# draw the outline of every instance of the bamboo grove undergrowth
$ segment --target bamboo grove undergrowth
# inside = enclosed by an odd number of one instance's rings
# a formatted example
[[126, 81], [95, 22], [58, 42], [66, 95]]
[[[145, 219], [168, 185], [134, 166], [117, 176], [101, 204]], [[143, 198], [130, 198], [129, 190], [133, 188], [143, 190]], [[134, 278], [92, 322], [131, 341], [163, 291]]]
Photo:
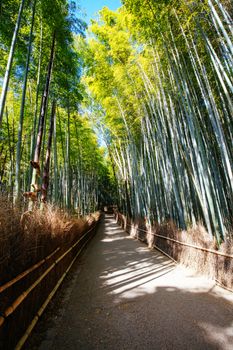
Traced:
[[133, 218], [146, 217], [150, 223], [172, 220], [181, 228], [185, 229], [198, 223], [203, 223], [211, 236], [215, 238], [218, 244], [227, 236], [232, 235], [232, 196], [233, 192], [232, 162], [233, 70], [232, 15], [233, 11], [231, 2], [222, 0], [184, 1], [123, 0], [124, 6], [115, 12], [105, 8], [99, 12], [99, 20], [92, 22], [90, 39], [80, 44], [86, 64], [84, 82], [89, 92], [86, 101], [91, 114], [107, 146], [115, 177], [118, 184], [119, 208]]

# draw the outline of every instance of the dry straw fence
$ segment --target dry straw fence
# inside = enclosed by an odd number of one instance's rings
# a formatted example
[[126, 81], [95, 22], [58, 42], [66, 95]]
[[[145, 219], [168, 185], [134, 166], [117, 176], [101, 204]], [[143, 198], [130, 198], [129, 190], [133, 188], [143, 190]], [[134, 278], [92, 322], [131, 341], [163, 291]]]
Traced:
[[133, 221], [120, 213], [115, 213], [117, 222], [134, 238], [138, 239], [146, 243], [151, 248], [155, 248], [173, 260], [195, 270], [197, 272], [206, 275], [215, 280], [216, 283], [233, 292], [233, 243], [230, 239], [225, 241], [221, 246], [219, 250], [216, 249], [216, 244], [210, 237], [202, 225], [198, 226], [195, 228], [184, 231], [178, 230], [172, 222], [168, 222], [161, 225], [155, 225], [151, 227], [142, 220], [137, 220]]
[[99, 213], [83, 226], [81, 231], [76, 232], [76, 237], [71, 241], [66, 242], [62, 244], [55, 249], [51, 253], [11, 280], [0, 286], [0, 349], [21, 349], [44, 310], [57, 290], [76, 259], [82, 250], [95, 233], [100, 217]]

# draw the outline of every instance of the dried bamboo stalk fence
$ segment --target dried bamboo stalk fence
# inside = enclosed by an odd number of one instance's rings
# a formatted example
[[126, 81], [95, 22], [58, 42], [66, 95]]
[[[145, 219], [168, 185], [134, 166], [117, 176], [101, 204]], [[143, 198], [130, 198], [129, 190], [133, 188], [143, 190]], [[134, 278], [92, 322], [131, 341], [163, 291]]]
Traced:
[[49, 255], [10, 281], [0, 287], [0, 349], [21, 349], [43, 312], [55, 293], [75, 261], [78, 256], [89, 241], [94, 236], [99, 220], [92, 224], [90, 229], [77, 239], [71, 244], [58, 247]]

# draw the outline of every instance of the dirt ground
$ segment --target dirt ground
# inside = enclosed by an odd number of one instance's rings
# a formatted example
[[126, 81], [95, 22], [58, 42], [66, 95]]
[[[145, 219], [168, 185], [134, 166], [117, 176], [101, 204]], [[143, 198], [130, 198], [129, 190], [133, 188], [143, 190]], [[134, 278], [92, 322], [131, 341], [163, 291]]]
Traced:
[[29, 349], [50, 350], [74, 349], [91, 350], [101, 349], [112, 350], [131, 350], [196, 349], [200, 350], [213, 349], [233, 350], [233, 295], [226, 291], [214, 285], [213, 281], [196, 275], [191, 271], [176, 265], [170, 260], [155, 250], [151, 251], [144, 245], [128, 236], [115, 222], [113, 216], [106, 215], [99, 227], [98, 232], [81, 258], [77, 261], [68, 278], [47, 312], [42, 318], [25, 348]]

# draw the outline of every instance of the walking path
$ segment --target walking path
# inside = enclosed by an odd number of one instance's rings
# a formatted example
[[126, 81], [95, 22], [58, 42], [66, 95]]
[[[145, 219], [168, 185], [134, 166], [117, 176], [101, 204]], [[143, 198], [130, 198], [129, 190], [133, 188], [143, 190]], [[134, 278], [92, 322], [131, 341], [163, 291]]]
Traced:
[[141, 243], [130, 238], [116, 223], [111, 215], [107, 215], [101, 224], [96, 235], [89, 245], [85, 253], [79, 261], [70, 285], [62, 302], [60, 316], [53, 326], [48, 330], [46, 338], [40, 346], [40, 350], [64, 349], [93, 350], [100, 349], [115, 350], [164, 350], [221, 349], [228, 350], [233, 349], [233, 306], [231, 293], [226, 292], [220, 288], [214, 286], [213, 282], [201, 277], [197, 277], [188, 270], [178, 266], [158, 252], [148, 250], [146, 246]]

